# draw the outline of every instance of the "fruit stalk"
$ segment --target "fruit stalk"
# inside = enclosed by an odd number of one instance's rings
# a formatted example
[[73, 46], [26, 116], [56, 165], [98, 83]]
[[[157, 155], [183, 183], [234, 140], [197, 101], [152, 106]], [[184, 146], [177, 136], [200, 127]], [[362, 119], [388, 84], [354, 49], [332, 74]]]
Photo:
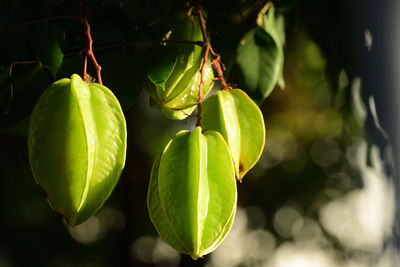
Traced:
[[226, 82], [223, 75], [223, 70], [221, 67], [220, 61], [222, 63], [220, 59], [220, 55], [215, 52], [212, 47], [209, 39], [206, 32], [206, 27], [202, 10], [200, 7], [196, 7], [198, 16], [199, 17], [200, 25], [205, 45], [205, 47], [209, 49], [209, 51], [212, 56], [213, 60], [212, 65], [216, 71], [217, 73], [222, 86], [223, 90], [229, 91], [231, 89], [230, 88]]
[[101, 66], [98, 64], [93, 52], [92, 47], [93, 40], [92, 39], [90, 31], [90, 26], [86, 17], [83, 18], [83, 23], [85, 27], [86, 30], [85, 35], [87, 39], [88, 44], [88, 48], [86, 52], [84, 62], [83, 77], [83, 81], [87, 82], [87, 75], [88, 77], [87, 70], [87, 60], [89, 56], [96, 70], [97, 76], [97, 82], [101, 85], [102, 85], [101, 72]]

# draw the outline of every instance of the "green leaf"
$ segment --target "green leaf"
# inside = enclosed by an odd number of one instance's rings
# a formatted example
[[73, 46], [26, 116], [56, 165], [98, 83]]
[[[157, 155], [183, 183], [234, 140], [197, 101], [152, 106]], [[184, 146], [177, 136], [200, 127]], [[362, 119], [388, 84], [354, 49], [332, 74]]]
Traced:
[[276, 84], [284, 88], [283, 69], [284, 56], [283, 49], [285, 38], [283, 16], [275, 17], [274, 9], [270, 8], [268, 14], [262, 21], [262, 23], [247, 33], [237, 49], [237, 62], [240, 76], [241, 84], [246, 92], [253, 98], [260, 102], [270, 95]]
[[36, 105], [31, 117], [28, 140], [29, 158], [32, 171], [37, 183], [46, 190], [49, 202], [54, 209], [63, 215], [66, 222], [72, 226], [83, 222], [100, 209], [111, 193], [117, 182], [125, 164], [126, 146], [126, 123], [120, 106], [116, 98], [108, 88], [98, 84], [87, 84], [75, 73], [70, 79], [64, 78], [54, 83], [46, 89]]
[[263, 28], [274, 40], [276, 44], [279, 48], [283, 49], [283, 48], [285, 44], [285, 35], [284, 20], [283, 16], [280, 15], [276, 16], [275, 8], [273, 6], [268, 9], [268, 14], [263, 16], [262, 24], [258, 25]]
[[277, 82], [278, 86], [282, 89], [284, 89], [285, 85], [283, 74], [284, 62], [284, 54], [283, 50], [285, 45], [285, 25], [283, 16], [281, 15], [276, 16], [275, 12], [275, 8], [273, 6], [269, 8], [268, 15], [264, 16], [263, 23], [263, 27], [265, 31], [271, 35], [279, 49], [279, 53], [281, 53], [283, 57], [279, 57], [280, 61], [280, 71]]
[[241, 180], [246, 173], [256, 164], [262, 154], [265, 143], [265, 128], [263, 116], [259, 108], [246, 93], [239, 89], [234, 89], [228, 92], [220, 90], [217, 94], [210, 97], [205, 100], [202, 105], [202, 111], [201, 115], [203, 128], [207, 130], [214, 130], [220, 132], [229, 145], [233, 160], [235, 164], [236, 177]]
[[238, 52], [237, 61], [242, 80], [241, 82], [243, 89], [258, 100], [261, 101], [267, 97], [271, 93], [277, 82], [280, 70], [278, 62], [279, 62], [279, 50], [270, 35], [268, 35], [261, 27], [256, 27], [256, 28], [247, 33], [238, 48]]
[[232, 161], [228, 147], [223, 138], [218, 132], [208, 131], [203, 134], [198, 126], [193, 133], [181, 131], [171, 140], [164, 150], [158, 164], [158, 158], [154, 163], [149, 187], [148, 206], [152, 221], [161, 237], [181, 253], [189, 254], [195, 259], [212, 251], [220, 244], [229, 231], [232, 224], [236, 206], [236, 186]]
[[32, 46], [38, 60], [42, 62], [45, 68], [49, 70], [55, 78], [56, 74], [62, 63], [63, 59], [63, 54], [61, 50], [60, 43], [63, 33], [61, 28], [54, 24], [46, 23], [42, 23], [32, 29]]
[[147, 54], [149, 59], [147, 61], [151, 63], [148, 67], [147, 76], [151, 82], [160, 87], [164, 87], [166, 81], [171, 74], [176, 63], [178, 54], [178, 47], [171, 47], [161, 46], [163, 47], [158, 47], [150, 49]]

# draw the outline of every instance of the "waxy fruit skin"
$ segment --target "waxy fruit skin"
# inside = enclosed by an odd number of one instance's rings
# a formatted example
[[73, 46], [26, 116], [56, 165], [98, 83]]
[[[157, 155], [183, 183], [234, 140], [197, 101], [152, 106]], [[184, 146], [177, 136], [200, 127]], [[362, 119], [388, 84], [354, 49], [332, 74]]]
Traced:
[[181, 131], [170, 141], [160, 156], [154, 161], [149, 186], [147, 203], [150, 217], [160, 237], [181, 253], [190, 255], [195, 259], [211, 252], [222, 242], [231, 228], [236, 211], [237, 193], [233, 162], [228, 147], [221, 134], [215, 131], [208, 131], [202, 133], [201, 127], [197, 127], [193, 132]]
[[[164, 53], [171, 53], [170, 57], [155, 59], [150, 69], [147, 74], [147, 78], [145, 82], [145, 87], [150, 96], [167, 118], [172, 119], [181, 120], [189, 116], [193, 111], [199, 100], [199, 87], [201, 79], [201, 75], [200, 71], [203, 61], [203, 48], [195, 44], [183, 44], [167, 43], [167, 47], [161, 47], [160, 50], [165, 50]], [[194, 16], [185, 16], [183, 19], [179, 20], [176, 26], [172, 30], [168, 40], [200, 41], [204, 41], [198, 19]], [[212, 89], [214, 82], [214, 76], [211, 61], [207, 60], [203, 75], [204, 84], [202, 91], [202, 97], [205, 97]]]
[[66, 223], [71, 226], [82, 223], [99, 210], [110, 195], [117, 183], [125, 163], [126, 149], [126, 125], [124, 116], [118, 101], [111, 91], [104, 86], [95, 83], [87, 84], [77, 74], [73, 74], [70, 79], [65, 78], [55, 82], [45, 90], [36, 105], [31, 116], [28, 140], [30, 166], [36, 181], [47, 192], [48, 202], [55, 210], [62, 214]]
[[262, 113], [259, 108], [245, 92], [239, 89], [233, 89], [228, 91], [222, 90], [218, 91], [216, 95], [211, 96], [202, 103], [202, 109], [201, 113], [202, 119], [202, 125], [205, 130], [214, 130], [220, 132], [228, 144], [230, 148], [235, 166], [236, 175], [239, 180], [254, 166], [259, 159], [263, 151], [265, 143], [265, 126]]

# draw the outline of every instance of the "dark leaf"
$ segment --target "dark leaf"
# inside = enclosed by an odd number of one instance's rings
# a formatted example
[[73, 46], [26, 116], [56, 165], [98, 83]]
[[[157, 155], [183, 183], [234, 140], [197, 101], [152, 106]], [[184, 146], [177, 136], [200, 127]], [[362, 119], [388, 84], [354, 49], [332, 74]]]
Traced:
[[131, 107], [136, 100], [142, 89], [143, 79], [145, 76], [142, 64], [140, 62], [131, 51], [124, 49], [114, 51], [110, 51], [99, 58], [99, 62], [102, 67], [102, 79], [105, 86], [114, 92], [122, 107], [125, 110]]
[[150, 80], [154, 83], [162, 87], [163, 87], [165, 82], [171, 73], [176, 62], [177, 58], [178, 48], [170, 46], [168, 47], [156, 47], [149, 50], [146, 57], [147, 58], [148, 70], [147, 75]]
[[[13, 96], [8, 113], [5, 115], [0, 115], [0, 128], [7, 128], [17, 123], [30, 114], [40, 95], [51, 82], [47, 71], [44, 69], [42, 64], [38, 63], [38, 64], [26, 66], [24, 65], [18, 65], [14, 66], [12, 71], [11, 84], [13, 91]], [[21, 68], [21, 74], [14, 78], [14, 73], [18, 72], [17, 68]]]
[[57, 73], [56, 77], [57, 81], [59, 79], [66, 78], [70, 78], [72, 74], [76, 73], [82, 76], [83, 70], [83, 57], [77, 56], [76, 57], [72, 57], [64, 59]]
[[0, 33], [0, 64], [4, 64], [8, 65], [15, 61], [22, 61], [26, 60], [28, 47], [27, 46], [27, 40], [26, 31], [22, 30], [13, 31], [2, 33]]
[[93, 40], [93, 41], [96, 45], [97, 46], [113, 44], [118, 43], [122, 43], [123, 38], [123, 34], [117, 26], [113, 22], [107, 21], [100, 21], [96, 23], [92, 23], [91, 28], [91, 33]]
[[63, 58], [63, 54], [60, 47], [60, 38], [63, 34], [62, 29], [55, 24], [46, 23], [42, 23], [32, 29], [32, 46], [36, 56], [38, 60], [42, 62], [45, 68], [49, 70], [55, 78], [57, 72], [60, 67], [62, 63]]

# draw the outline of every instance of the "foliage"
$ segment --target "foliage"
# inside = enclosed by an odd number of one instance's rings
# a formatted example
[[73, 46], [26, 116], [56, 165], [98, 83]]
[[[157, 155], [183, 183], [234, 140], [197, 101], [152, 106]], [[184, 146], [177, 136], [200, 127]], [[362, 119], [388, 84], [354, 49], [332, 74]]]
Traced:
[[[0, 66], [1, 75], [0, 128], [9, 128], [31, 113], [32, 106], [37, 102], [30, 120], [29, 135], [29, 158], [36, 182], [46, 190], [49, 204], [64, 217], [66, 223], [71, 226], [83, 223], [101, 207], [115, 186], [125, 162], [126, 140], [126, 128], [119, 104], [114, 98], [114, 93], [125, 110], [130, 108], [143, 86], [147, 89], [154, 107], [158, 107], [167, 118], [181, 120], [189, 117], [197, 106], [197, 128], [189, 138], [200, 142], [189, 141], [173, 150], [174, 138], [166, 147], [159, 163], [155, 163], [152, 178], [157, 186], [149, 186], [149, 194], [160, 195], [149, 206], [153, 222], [161, 236], [180, 252], [189, 254], [195, 259], [211, 252], [222, 242], [232, 226], [236, 208], [236, 189], [234, 175], [240, 180], [257, 162], [263, 150], [265, 137], [264, 121], [260, 110], [242, 90], [231, 90], [224, 77], [221, 56], [214, 51], [208, 35], [205, 13], [199, 2], [163, 1], [156, 9], [141, 1], [65, 2], [51, 2], [35, 6], [37, 10], [20, 18], [15, 10], [18, 4], [33, 5], [31, 2], [16, 1], [3, 3], [6, 22], [0, 40], [10, 46], [19, 45], [15, 54], [6, 54]], [[277, 84], [283, 87], [283, 62], [284, 28], [282, 16], [276, 16], [272, 2], [267, 2], [261, 10], [251, 7], [257, 16], [257, 25], [246, 34], [237, 49], [237, 62], [244, 90], [260, 103], [265, 99]], [[213, 66], [225, 93], [218, 93], [218, 101], [207, 100], [203, 113], [201, 108], [203, 100], [213, 88]], [[180, 187], [172, 194], [183, 199], [162, 196], [172, 192], [165, 182], [189, 185]], [[114, 91], [102, 86], [101, 69], [105, 70], [105, 83]], [[228, 205], [225, 216], [221, 212], [221, 203]], [[218, 121], [213, 120], [213, 110], [221, 115]], [[75, 73], [79, 69], [83, 70], [82, 80]], [[26, 97], [27, 91], [36, 92], [35, 96]], [[184, 203], [196, 199], [190, 207]], [[232, 166], [236, 168], [227, 170], [220, 168]], [[202, 133], [202, 118], [204, 122], [204, 137]], [[137, 8], [147, 11], [138, 14]], [[193, 176], [193, 168], [199, 171]], [[90, 76], [95, 71], [96, 79]], [[176, 153], [168, 157], [171, 150]], [[12, 39], [16, 33], [19, 39]], [[95, 53], [98, 57], [102, 67], [98, 63]], [[144, 62], [143, 67], [136, 62]], [[247, 15], [248, 20], [254, 19]]]
[[[5, 0], [0, 3], [0, 124], [2, 153], [0, 157], [0, 211], [3, 218], [0, 230], [0, 264], [22, 266], [137, 266], [177, 266], [181, 260], [181, 266], [259, 266], [272, 259], [269, 254], [256, 248], [277, 247], [292, 241], [300, 245], [305, 233], [312, 233], [312, 240], [324, 240], [326, 250], [347, 258], [347, 252], [318, 218], [319, 209], [335, 197], [350, 190], [348, 176], [354, 177], [350, 184], [357, 187], [361, 182], [349, 156], [352, 143], [361, 139], [362, 122], [353, 116], [354, 111], [349, 104], [349, 82], [358, 74], [353, 65], [344, 71], [342, 66], [354, 56], [341, 32], [351, 32], [339, 10], [347, 5], [344, 1], [278, 0], [273, 2], [252, 0], [238, 1], [200, 1], [212, 50], [208, 49], [208, 61], [203, 62], [207, 40], [199, 39], [197, 43], [173, 43], [175, 37], [171, 34], [191, 5], [198, 7], [198, 1], [169, 0], [165, 1], [121, 0], [82, 1], [48, 0]], [[101, 68], [102, 81], [118, 99], [126, 117], [128, 132], [127, 165], [114, 192], [101, 210], [84, 223], [73, 228], [63, 226], [58, 215], [50, 210], [45, 201], [45, 193], [36, 186], [28, 166], [26, 145], [30, 115], [40, 96], [54, 82], [76, 73], [82, 75], [85, 58], [89, 49], [83, 17], [88, 20], [93, 41], [93, 51]], [[165, 216], [172, 216], [175, 224], [180, 224], [184, 212], [193, 215], [191, 208], [178, 210], [176, 205], [165, 210], [169, 192], [182, 194], [182, 188], [175, 188], [176, 181], [170, 180], [166, 166], [191, 166], [187, 158], [176, 152], [162, 158], [164, 167], [160, 169], [161, 156], [155, 159], [150, 180], [151, 161], [161, 152], [175, 147], [165, 146], [183, 127], [193, 131], [195, 123], [206, 129], [218, 128], [227, 143], [235, 165], [236, 178], [243, 162], [252, 167], [262, 152], [261, 158], [238, 187], [238, 208], [233, 211], [239, 220], [238, 226], [249, 230], [243, 239], [237, 239], [237, 229], [216, 252], [195, 261], [172, 250], [156, 237], [150, 217], [161, 237], [180, 251], [197, 257], [214, 249], [216, 244], [200, 244], [196, 251], [180, 249], [176, 236], [169, 237], [171, 226]], [[235, 105], [243, 100], [223, 96], [236, 90], [220, 90], [215, 95], [205, 83], [201, 97], [194, 97], [189, 106], [177, 106], [179, 96], [170, 103], [165, 100], [166, 85], [157, 86], [159, 75], [175, 79], [181, 72], [172, 75], [171, 66], [176, 66], [181, 50], [198, 50], [194, 69], [198, 77], [194, 87], [196, 96], [200, 88], [203, 65], [217, 77], [214, 89], [241, 88], [249, 101], [259, 105], [268, 126], [266, 148], [259, 145], [253, 151], [253, 160], [247, 161], [249, 152], [238, 146], [264, 134], [240, 124], [240, 118], [249, 117], [248, 111], [258, 118], [261, 113], [256, 104]], [[232, 127], [245, 133], [232, 144], [223, 129]], [[98, 82], [98, 68], [89, 61], [87, 72], [95, 78], [81, 76], [89, 82]], [[231, 227], [233, 216], [227, 221], [216, 216], [206, 217], [202, 208], [201, 219], [217, 218], [217, 225]], [[189, 174], [190, 183], [207, 180], [202, 172]], [[222, 160], [206, 171], [217, 172], [228, 163]], [[213, 95], [203, 101], [202, 110], [196, 113], [197, 101], [208, 94]], [[185, 95], [189, 90], [179, 85], [173, 96]], [[223, 121], [228, 107], [233, 110], [233, 121]], [[209, 237], [215, 229], [210, 227], [200, 234]], [[180, 182], [184, 176], [176, 170], [171, 173]], [[204, 160], [204, 151], [197, 151], [194, 158]], [[190, 234], [184, 233], [185, 246], [190, 246]], [[184, 221], [186, 228], [197, 228], [192, 222]], [[175, 204], [183, 206], [185, 198], [178, 198]], [[351, 36], [361, 36], [357, 47], [364, 45], [361, 33]], [[148, 201], [149, 211], [146, 210], [146, 189], [149, 189]], [[225, 198], [224, 194], [210, 193], [216, 198]], [[186, 151], [196, 152], [192, 144]], [[197, 20], [197, 13], [192, 9], [193, 19]], [[281, 214], [297, 215], [288, 219]], [[224, 105], [216, 107], [217, 98]], [[219, 240], [227, 233], [224, 228]], [[286, 91], [274, 90], [278, 86]], [[202, 184], [200, 189], [210, 189]], [[172, 118], [184, 121], [166, 120]]]
[[[120, 101], [124, 110], [130, 108], [141, 91], [146, 76], [143, 72], [149, 64], [154, 65], [154, 49], [166, 33], [171, 29], [171, 25], [179, 24], [178, 17], [189, 7], [185, 1], [160, 1], [159, 6], [155, 3], [150, 5], [148, 1], [88, 1], [85, 12], [80, 1], [39, 1], [17, 0], [19, 1], [3, 1], [0, 8], [0, 14], [3, 19], [0, 40], [2, 47], [0, 58], [1, 83], [0, 102], [0, 128], [7, 128], [19, 122], [29, 115], [38, 98], [45, 88], [57, 79], [69, 76], [80, 71], [83, 65], [83, 58], [87, 47], [83, 28], [78, 17], [87, 12], [92, 31], [95, 52], [103, 71], [103, 82], [110, 88]], [[237, 57], [238, 66], [241, 71], [240, 79], [244, 83], [238, 83], [233, 76], [229, 81], [233, 84], [237, 83], [259, 103], [271, 92], [277, 81], [277, 73], [281, 78], [283, 61], [282, 48], [283, 25], [281, 16], [275, 21], [275, 10], [260, 10], [261, 26], [252, 26], [245, 30], [246, 34], [239, 34], [239, 30], [246, 22], [236, 19], [250, 7], [253, 11], [253, 16], [247, 15], [246, 21], [256, 20], [258, 3], [251, 1], [246, 1], [227, 10], [224, 18], [216, 14], [213, 7], [207, 14], [207, 24], [212, 42], [218, 49], [220, 45], [220, 38], [224, 39], [223, 49], [218, 50], [227, 66], [228, 70], [235, 66], [233, 57]], [[272, 71], [274, 64], [278, 64], [279, 73]], [[251, 39], [256, 31], [259, 40]], [[241, 37], [247, 46], [240, 45]], [[233, 54], [237, 46], [237, 56]], [[206, 12], [209, 3], [205, 3]], [[278, 82], [282, 86], [282, 77]]]

